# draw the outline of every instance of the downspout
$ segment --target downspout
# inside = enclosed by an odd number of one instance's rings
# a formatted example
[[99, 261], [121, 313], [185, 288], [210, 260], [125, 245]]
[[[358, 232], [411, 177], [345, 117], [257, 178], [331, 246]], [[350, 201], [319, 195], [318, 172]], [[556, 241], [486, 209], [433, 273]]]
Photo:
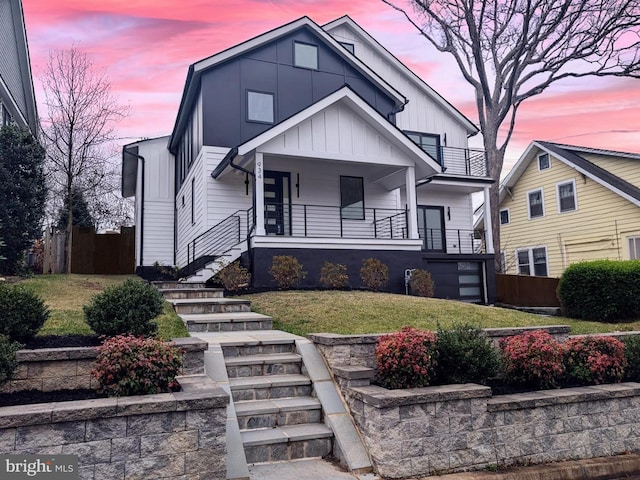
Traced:
[[140, 229], [140, 249], [139, 266], [142, 267], [143, 265], [144, 226], [144, 205], [145, 183], [145, 158], [142, 156], [129, 150], [125, 149], [126, 153], [137, 158], [142, 161], [141, 178], [141, 201], [140, 206], [141, 206]]
[[395, 125], [395, 115], [398, 113], [402, 112], [407, 104], [409, 103], [409, 99], [405, 99], [405, 103], [392, 110], [386, 115], [387, 119]]

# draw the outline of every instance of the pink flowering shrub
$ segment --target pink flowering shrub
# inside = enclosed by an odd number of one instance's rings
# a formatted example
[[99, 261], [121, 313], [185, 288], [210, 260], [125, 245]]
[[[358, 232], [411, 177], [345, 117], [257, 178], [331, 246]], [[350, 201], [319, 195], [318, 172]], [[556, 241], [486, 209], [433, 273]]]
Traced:
[[98, 349], [98, 353], [92, 375], [99, 382], [98, 392], [114, 396], [140, 395], [169, 392], [175, 384], [175, 377], [179, 374], [182, 364], [182, 351], [173, 345], [151, 338], [138, 337], [130, 335], [121, 335], [107, 339]]
[[584, 385], [620, 382], [624, 375], [627, 364], [624, 344], [616, 338], [604, 336], [597, 337], [581, 337], [569, 339], [563, 346], [564, 353], [563, 360], [568, 378]]
[[500, 341], [505, 371], [508, 379], [514, 383], [536, 386], [542, 388], [547, 388], [556, 384], [556, 381], [564, 374], [562, 346], [548, 333], [542, 330], [538, 330], [504, 338]]
[[418, 330], [410, 327], [404, 327], [401, 331], [381, 336], [378, 340], [375, 352], [377, 360], [378, 374], [378, 381], [382, 387], [393, 389], [423, 387], [429, 385], [430, 380], [434, 377], [437, 360], [437, 351], [436, 347], [437, 337], [434, 332]]

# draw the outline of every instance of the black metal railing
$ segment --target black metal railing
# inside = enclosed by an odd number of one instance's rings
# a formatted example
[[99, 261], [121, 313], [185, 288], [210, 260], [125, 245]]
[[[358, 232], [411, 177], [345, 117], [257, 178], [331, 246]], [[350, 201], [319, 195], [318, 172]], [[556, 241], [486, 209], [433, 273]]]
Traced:
[[486, 253], [486, 245], [485, 232], [481, 230], [447, 229], [448, 230], [426, 228], [428, 229], [419, 229], [419, 235], [423, 242], [423, 250], [430, 252], [454, 254], [482, 254]]
[[471, 176], [487, 176], [488, 172], [485, 152], [483, 150], [442, 146], [440, 149], [440, 161], [447, 174], [455, 174]]

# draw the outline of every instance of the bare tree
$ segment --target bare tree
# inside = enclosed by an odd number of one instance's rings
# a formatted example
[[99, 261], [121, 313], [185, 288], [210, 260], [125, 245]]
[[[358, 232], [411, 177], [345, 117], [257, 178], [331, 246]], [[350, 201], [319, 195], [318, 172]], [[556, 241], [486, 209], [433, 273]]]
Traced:
[[[67, 50], [54, 51], [49, 54], [43, 81], [47, 111], [43, 123], [43, 135], [47, 152], [48, 179], [51, 191], [56, 199], [73, 198], [72, 191], [81, 192], [90, 204], [106, 192], [113, 191], [117, 173], [109, 159], [113, 150], [114, 124], [128, 114], [128, 108], [120, 105], [112, 94], [110, 84], [105, 74], [96, 69], [87, 55], [75, 48]], [[71, 243], [73, 219], [73, 204], [71, 200], [67, 205], [68, 209], [65, 248], [66, 270], [70, 272], [71, 258]]]
[[[487, 158], [489, 175], [498, 181], [503, 167], [505, 151], [514, 129], [518, 108], [526, 99], [542, 93], [553, 83], [568, 77], [605, 76], [640, 77], [640, 0], [408, 0], [412, 11], [400, 8], [390, 0], [381, 0], [401, 12], [437, 50], [452, 55], [465, 80], [474, 88], [477, 110]], [[498, 182], [492, 186], [490, 194], [493, 244], [496, 252], [500, 251], [498, 211]]]

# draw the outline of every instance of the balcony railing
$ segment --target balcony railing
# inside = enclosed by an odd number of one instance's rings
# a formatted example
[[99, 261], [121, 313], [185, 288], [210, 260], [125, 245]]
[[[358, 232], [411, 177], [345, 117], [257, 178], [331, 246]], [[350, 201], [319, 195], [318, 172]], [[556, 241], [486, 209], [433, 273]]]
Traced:
[[455, 254], [482, 254], [486, 253], [485, 231], [481, 230], [472, 230], [450, 229], [445, 230], [439, 229], [419, 229], [419, 234], [423, 241], [423, 250], [429, 252]]
[[442, 146], [440, 149], [440, 155], [441, 163], [447, 174], [453, 174], [486, 177], [488, 173], [485, 151], [476, 149], [467, 149]]

